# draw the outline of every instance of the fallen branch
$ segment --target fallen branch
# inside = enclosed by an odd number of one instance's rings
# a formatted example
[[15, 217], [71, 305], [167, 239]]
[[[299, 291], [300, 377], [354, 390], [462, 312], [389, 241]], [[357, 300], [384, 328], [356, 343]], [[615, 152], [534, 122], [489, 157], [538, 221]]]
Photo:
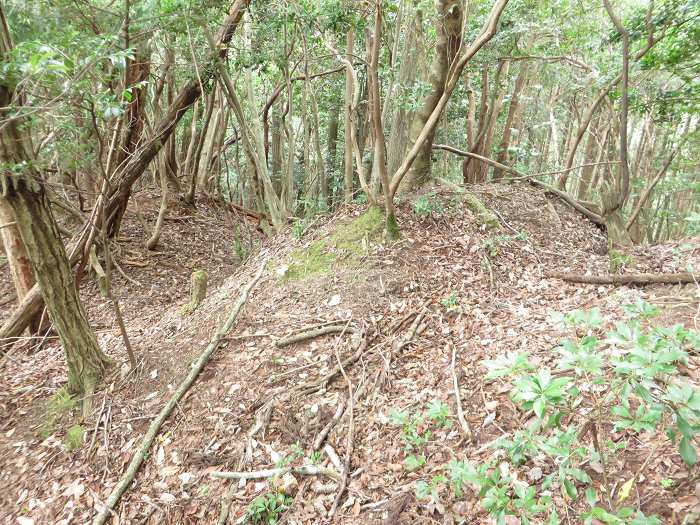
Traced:
[[254, 277], [244, 288], [238, 300], [233, 307], [226, 321], [216, 333], [205, 350], [193, 364], [189, 374], [180, 384], [168, 402], [159, 413], [150, 426], [124, 474], [107, 499], [102, 509], [93, 520], [93, 525], [104, 525], [120, 498], [132, 482], [145, 457], [163, 424], [177, 405], [180, 400], [194, 383], [214, 352], [226, 335], [231, 329], [248, 298], [252, 289], [261, 278], [267, 261], [264, 260]]
[[457, 417], [461, 427], [466, 436], [469, 441], [473, 441], [474, 435], [469, 424], [465, 419], [462, 404], [459, 383], [456, 371], [456, 354], [457, 350], [454, 346], [452, 350], [451, 367], [451, 371], [453, 383], [453, 387], [456, 400], [457, 412]]
[[218, 471], [210, 472], [210, 477], [225, 479], [241, 479], [245, 480], [258, 479], [264, 479], [279, 476], [290, 473], [302, 476], [326, 476], [340, 482], [341, 476], [338, 472], [331, 469], [322, 468], [310, 465], [306, 465], [299, 467], [288, 467], [268, 469], [248, 472], [236, 472]]
[[[480, 161], [497, 168], [515, 175], [522, 180], [528, 179], [530, 183], [541, 187], [554, 194], [595, 223], [604, 227], [605, 223], [602, 217], [582, 205], [564, 191], [559, 190], [548, 184], [532, 178], [541, 174], [525, 174], [515, 169], [483, 156], [469, 152], [460, 150], [451, 146], [440, 144], [434, 144], [432, 149], [438, 149], [445, 150], [460, 156], [472, 158]], [[555, 174], [570, 171], [575, 168], [571, 168], [557, 172], [547, 172], [547, 174]]]
[[637, 285], [658, 284], [697, 283], [700, 279], [700, 274], [695, 274], [687, 272], [681, 273], [671, 273], [667, 274], [661, 273], [635, 274], [609, 275], [605, 276], [587, 275], [574, 273], [546, 272], [545, 277], [561, 279], [565, 281], [590, 284], [639, 284]]
[[356, 330], [346, 325], [330, 325], [321, 328], [310, 330], [293, 335], [281, 338], [274, 342], [275, 346], [279, 348], [310, 339], [329, 334], [340, 333], [355, 333]]

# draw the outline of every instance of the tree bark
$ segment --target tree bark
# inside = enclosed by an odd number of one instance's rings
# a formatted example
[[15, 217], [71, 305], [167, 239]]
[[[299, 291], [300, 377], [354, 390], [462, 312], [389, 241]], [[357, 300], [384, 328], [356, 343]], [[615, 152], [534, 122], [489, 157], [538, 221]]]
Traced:
[[[413, 117], [409, 133], [410, 142], [415, 143], [422, 131], [444, 92], [450, 66], [455, 59], [462, 43], [462, 25], [463, 19], [462, 2], [458, 0], [437, 0], [436, 9], [438, 14], [436, 52], [430, 75], [431, 90], [424, 99], [421, 107]], [[434, 126], [422, 142], [417, 155], [403, 181], [401, 187], [401, 191], [410, 191], [424, 184], [428, 179], [430, 174], [432, 145], [435, 132]]]
[[[508, 112], [500, 145], [498, 154], [496, 160], [501, 163], [505, 164], [509, 164], [509, 150], [513, 126], [516, 125], [517, 116], [519, 112], [521, 93], [527, 82], [530, 65], [528, 62], [524, 62], [521, 66], [520, 70], [516, 79], [512, 95], [510, 100]], [[498, 169], [494, 169], [493, 174], [494, 180], [500, 180], [503, 175], [502, 171]]]
[[0, 196], [0, 235], [1, 236], [17, 298], [17, 302], [20, 303], [30, 291], [35, 282], [30, 260], [20, 234], [12, 208], [6, 200]]

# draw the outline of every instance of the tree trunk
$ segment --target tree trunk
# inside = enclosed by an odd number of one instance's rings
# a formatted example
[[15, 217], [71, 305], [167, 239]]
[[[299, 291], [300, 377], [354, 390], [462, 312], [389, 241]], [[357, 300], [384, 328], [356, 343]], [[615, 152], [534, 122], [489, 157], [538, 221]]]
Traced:
[[[449, 69], [460, 48], [462, 40], [462, 24], [463, 20], [462, 3], [457, 0], [438, 0], [436, 4], [438, 19], [436, 50], [435, 58], [431, 68], [430, 80], [431, 90], [424, 99], [421, 107], [413, 117], [409, 133], [410, 142], [414, 144], [437, 105], [444, 92]], [[424, 184], [430, 178], [432, 146], [435, 133], [435, 126], [422, 143], [419, 152], [402, 182], [400, 191], [410, 191]]]
[[[2, 237], [3, 244], [16, 294], [17, 302], [20, 303], [26, 296], [34, 285], [35, 281], [30, 259], [23, 242], [16, 222], [13, 210], [7, 201], [0, 195], [0, 237]], [[33, 333], [37, 327], [39, 321], [38, 316], [35, 320], [35, 326], [31, 327]]]
[[[353, 85], [353, 79], [350, 66], [346, 72], [345, 95], [344, 144], [344, 203], [351, 203], [353, 196], [353, 134], [352, 129], [354, 125], [352, 117]], [[354, 32], [351, 28], [347, 33], [346, 60], [351, 64], [354, 59]]]
[[[132, 98], [126, 108], [124, 116], [126, 123], [121, 140], [115, 153], [114, 166], [120, 168], [140, 145], [144, 129], [147, 88], [142, 84], [150, 78], [150, 51], [140, 50], [135, 55], [133, 59], [128, 61], [125, 76], [125, 89], [129, 89]], [[118, 233], [122, 219], [127, 207], [130, 191], [124, 194], [120, 200], [116, 213], [109, 225], [108, 235], [112, 238]]]
[[[519, 112], [521, 92], [526, 84], [530, 65], [528, 61], [521, 64], [520, 70], [516, 79], [512, 95], [510, 100], [508, 112], [500, 145], [498, 154], [496, 160], [503, 164], [510, 164], [509, 150], [513, 126], [516, 125], [517, 116]], [[502, 178], [503, 174], [502, 170], [494, 169], [493, 174], [494, 180], [498, 180]]]

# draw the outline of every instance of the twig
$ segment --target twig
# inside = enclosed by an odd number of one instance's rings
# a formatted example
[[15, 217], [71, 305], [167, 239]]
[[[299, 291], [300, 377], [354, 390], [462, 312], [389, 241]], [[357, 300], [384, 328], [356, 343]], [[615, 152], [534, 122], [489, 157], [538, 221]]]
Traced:
[[336, 366], [334, 369], [317, 381], [309, 385], [304, 385], [300, 387], [301, 392], [308, 395], [317, 392], [328, 385], [337, 376], [342, 373], [341, 368], [348, 367], [353, 364], [363, 355], [367, 348], [368, 344], [367, 336], [363, 333], [363, 337], [358, 346], [357, 350], [349, 357], [342, 361], [341, 366]]
[[98, 414], [93, 432], [93, 437], [92, 435], [90, 446], [87, 453], [88, 458], [92, 455], [92, 451], [96, 441], [98, 428], [103, 414], [106, 402], [106, 392], [104, 393], [102, 405]]
[[473, 442], [474, 436], [473, 431], [464, 416], [458, 379], [456, 371], [456, 356], [457, 350], [456, 346], [453, 346], [452, 351], [451, 366], [451, 370], [454, 392], [456, 400], [458, 421], [468, 440]]
[[331, 325], [299, 333], [299, 334], [289, 336], [278, 339], [274, 344], [279, 348], [310, 339], [329, 334], [338, 333], [356, 333], [355, 329], [346, 325]]
[[124, 474], [107, 499], [103, 508], [93, 520], [93, 525], [103, 525], [109, 517], [110, 513], [133, 480], [145, 457], [163, 424], [180, 400], [193, 384], [226, 334], [231, 330], [252, 289], [260, 279], [264, 271], [267, 260], [265, 259], [253, 278], [244, 288], [240, 297], [233, 307], [226, 321], [213, 337], [206, 349], [193, 364], [191, 370], [187, 376], [180, 384], [168, 402], [159, 413], [155, 420], [151, 423], [138, 448]]
[[225, 479], [241, 479], [245, 480], [258, 479], [264, 479], [283, 475], [289, 473], [304, 476], [326, 476], [338, 481], [341, 479], [341, 475], [337, 472], [333, 470], [310, 465], [306, 465], [299, 467], [288, 467], [268, 469], [248, 472], [236, 472], [218, 471], [210, 472], [210, 477]]

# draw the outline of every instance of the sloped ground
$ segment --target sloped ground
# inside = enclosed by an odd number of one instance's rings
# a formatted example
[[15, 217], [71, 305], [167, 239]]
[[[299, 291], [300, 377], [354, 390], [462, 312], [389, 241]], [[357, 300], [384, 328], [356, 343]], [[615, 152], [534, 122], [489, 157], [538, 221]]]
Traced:
[[[475, 494], [468, 491], [460, 498], [444, 493], [432, 503], [415, 499], [415, 481], [430, 481], [452, 457], [477, 463], [491, 457], [523, 478], [533, 475], [534, 465], [511, 466], [487, 444], [526, 425], [529, 416], [511, 401], [505, 381], [485, 381], [482, 361], [513, 351], [528, 351], [539, 365], [551, 364], [552, 350], [566, 334], [548, 322], [549, 312], [599, 308], [605, 316], [619, 316], [620, 304], [638, 296], [665, 309], [661, 321], [698, 329], [698, 289], [695, 285], [634, 288], [569, 284], [543, 277], [546, 270], [606, 273], [610, 264], [602, 234], [566, 207], [528, 186], [484, 185], [472, 190], [498, 217], [500, 227], [489, 230], [455, 193], [444, 187], [405, 202], [398, 208], [403, 238], [394, 244], [382, 238], [377, 218], [352, 208], [327, 220], [312, 237], [273, 239], [230, 276], [194, 313], [185, 316], [179, 307], [142, 307], [145, 323], [127, 320], [133, 342], [143, 361], [137, 374], [114, 379], [105, 398], [97, 398], [95, 413], [82, 424], [88, 430], [83, 447], [68, 453], [64, 446], [68, 417], [44, 440], [38, 436], [40, 398], [46, 399], [64, 379], [59, 349], [54, 346], [4, 364], [3, 377], [21, 377], [3, 390], [5, 396], [0, 441], [0, 483], [9, 488], [0, 495], [0, 515], [11, 524], [20, 515], [40, 523], [85, 523], [115, 485], [148, 424], [231, 307], [242, 287], [265, 260], [268, 271], [251, 296], [238, 324], [163, 429], [146, 463], [117, 509], [120, 523], [218, 523], [224, 501], [231, 523], [241, 523], [254, 497], [270, 493], [269, 480], [225, 481], [208, 476], [218, 470], [246, 471], [314, 462], [333, 468], [325, 451], [314, 453], [314, 441], [341, 404], [347, 407], [348, 382], [356, 396], [355, 404], [331, 430], [327, 442], [343, 461], [352, 434], [352, 466], [347, 488], [334, 517], [329, 517], [338, 487], [329, 478], [300, 478], [297, 495], [283, 519], [296, 523], [490, 523]], [[645, 465], [635, 489], [637, 501], [647, 514], [658, 513], [666, 523], [679, 523], [697, 502], [694, 477], [682, 463], [676, 448], [665, 441], [636, 439], [615, 465], [607, 465], [607, 477], [623, 482]], [[437, 400], [449, 407], [448, 426], [432, 425], [432, 437], [420, 447], [428, 461], [412, 473], [404, 464], [407, 454], [401, 428], [391, 424], [391, 411], [424, 412]], [[620, 261], [621, 271], [681, 270], [700, 261], [697, 240], [644, 250]], [[281, 337], [329, 322], [365, 335], [330, 335], [279, 348], [273, 343]], [[476, 440], [469, 442], [457, 423], [451, 364], [454, 351], [463, 409]], [[562, 514], [580, 507], [554, 489], [553, 504]], [[682, 372], [698, 384], [698, 364], [696, 353]], [[124, 359], [116, 330], [109, 332], [111, 355]], [[349, 356], [359, 357], [328, 381], [318, 382]], [[537, 465], [542, 476], [551, 465]], [[424, 434], [428, 424], [421, 421], [418, 430]], [[659, 482], [675, 480], [667, 490]]]

